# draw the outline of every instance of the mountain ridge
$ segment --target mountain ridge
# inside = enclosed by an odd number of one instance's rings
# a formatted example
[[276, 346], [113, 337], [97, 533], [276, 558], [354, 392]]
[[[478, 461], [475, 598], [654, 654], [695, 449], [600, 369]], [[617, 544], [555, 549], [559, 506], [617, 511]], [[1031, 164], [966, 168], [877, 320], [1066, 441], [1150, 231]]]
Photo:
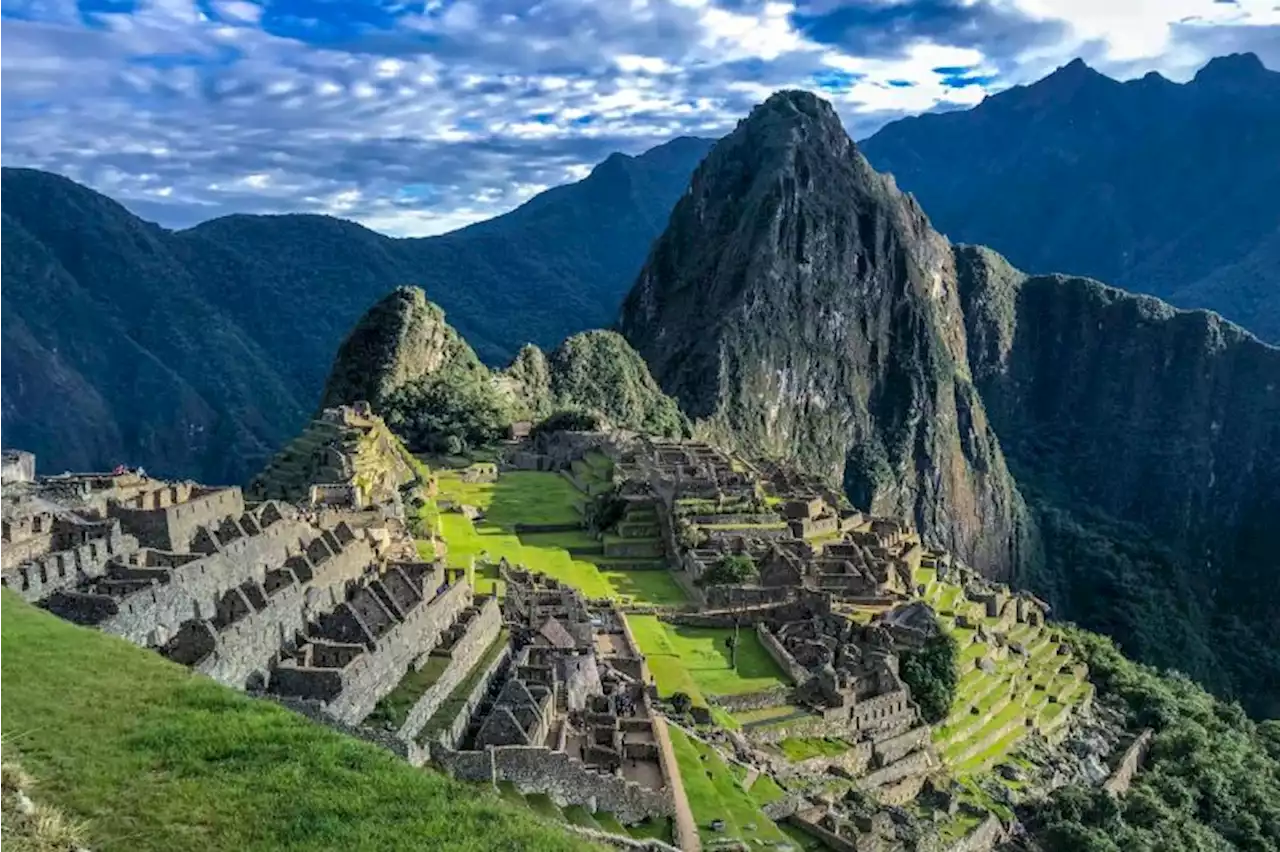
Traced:
[[937, 227], [957, 242], [989, 244], [1023, 269], [1066, 272], [1097, 278], [1135, 292], [1149, 293], [1183, 307], [1212, 309], [1272, 342], [1280, 341], [1280, 306], [1249, 295], [1280, 286], [1280, 274], [1247, 264], [1280, 227], [1280, 212], [1274, 204], [1280, 185], [1280, 73], [1266, 68], [1255, 54], [1236, 54], [1211, 60], [1187, 83], [1174, 83], [1155, 73], [1131, 81], [1115, 81], [1077, 60], [1036, 83], [1010, 88], [967, 110], [927, 114], [890, 123], [859, 145], [876, 169], [889, 172], [928, 209]]
[[276, 216], [230, 215], [179, 231], [168, 231], [129, 212], [125, 206], [57, 174], [4, 167], [3, 418], [5, 444], [34, 450], [46, 469], [103, 469], [120, 463], [141, 464], [158, 473], [213, 482], [243, 482], [297, 431], [320, 400], [328, 369], [339, 343], [371, 303], [403, 284], [425, 285], [486, 362], [504, 364], [529, 340], [549, 349], [576, 331], [610, 322], [617, 294], [627, 286], [709, 141], [682, 137], [637, 157], [620, 156], [582, 181], [549, 191], [506, 215], [441, 237], [393, 239], [346, 220], [305, 214]]

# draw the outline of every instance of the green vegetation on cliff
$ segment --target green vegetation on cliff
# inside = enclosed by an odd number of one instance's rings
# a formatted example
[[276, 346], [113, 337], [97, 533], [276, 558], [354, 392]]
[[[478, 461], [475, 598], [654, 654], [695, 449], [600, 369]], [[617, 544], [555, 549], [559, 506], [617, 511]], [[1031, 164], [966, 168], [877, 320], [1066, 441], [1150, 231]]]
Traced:
[[491, 373], [419, 288], [401, 287], [373, 306], [354, 328], [338, 351], [324, 395], [325, 406], [368, 400], [414, 451], [457, 454], [495, 442], [515, 420], [563, 422], [563, 418], [666, 436], [688, 435], [689, 425], [674, 400], [662, 393], [642, 359], [618, 333], [593, 330], [569, 337], [548, 357], [532, 345], [525, 346], [506, 370]]
[[1118, 801], [1102, 790], [1071, 785], [1055, 792], [1047, 803], [1023, 815], [1048, 852], [1165, 852], [1169, 850], [1239, 850], [1250, 852], [1273, 852], [1280, 847], [1280, 721], [1253, 722], [1237, 704], [1217, 700], [1182, 675], [1157, 673], [1154, 669], [1127, 660], [1109, 638], [1074, 630], [1068, 639], [1088, 665], [1101, 694], [1121, 700], [1131, 729], [1150, 727], [1155, 732], [1148, 755], [1128, 792]]
[[20, 749], [25, 768], [40, 780], [40, 800], [86, 822], [88, 847], [105, 852], [148, 852], [181, 848], [233, 852], [329, 849], [424, 850], [586, 850], [594, 847], [501, 801], [498, 796], [409, 765], [383, 749], [340, 734], [267, 701], [249, 698], [122, 640], [64, 622], [2, 592], [4, 672], [3, 737]]

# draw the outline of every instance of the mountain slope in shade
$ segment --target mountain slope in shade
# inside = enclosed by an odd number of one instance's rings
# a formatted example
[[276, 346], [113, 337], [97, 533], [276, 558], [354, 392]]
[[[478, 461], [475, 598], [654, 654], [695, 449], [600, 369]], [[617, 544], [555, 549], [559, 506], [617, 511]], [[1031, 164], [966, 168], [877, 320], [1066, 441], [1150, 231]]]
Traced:
[[1280, 675], [1280, 635], [1270, 609], [1280, 594], [1280, 565], [1267, 528], [1280, 514], [1280, 351], [1210, 313], [1178, 311], [1152, 297], [1131, 295], [1083, 278], [1024, 275], [991, 250], [952, 246], [933, 229], [916, 203], [870, 167], [844, 133], [829, 105], [804, 92], [772, 96], [710, 153], [624, 303], [620, 327], [700, 430], [751, 452], [789, 459], [846, 488], [856, 505], [912, 516], [925, 538], [944, 545], [990, 575], [1011, 576], [1048, 596], [1060, 616], [1109, 632], [1145, 661], [1178, 668], [1260, 713], [1279, 713], [1272, 687]]
[[1154, 73], [1124, 83], [1106, 77], [1077, 60], [1035, 84], [1009, 89], [966, 111], [925, 115], [893, 122], [859, 145], [871, 163], [920, 200], [938, 229], [955, 240], [990, 245], [1021, 268], [1088, 275], [1130, 290], [1152, 294], [1184, 307], [1213, 309], [1272, 342], [1280, 341], [1280, 306], [1251, 294], [1280, 290], [1280, 267], [1251, 264], [1247, 259], [1280, 230], [1280, 75], [1265, 68], [1255, 55], [1247, 54], [1215, 58], [1187, 84], [1176, 84]]
[[351, 222], [319, 216], [229, 216], [177, 233], [144, 222], [111, 200], [62, 177], [27, 169], [3, 169], [3, 428], [5, 445], [35, 450], [42, 470], [103, 468], [127, 461], [170, 476], [188, 476], [211, 482], [242, 482], [298, 430], [318, 402], [338, 344], [369, 306], [402, 284], [422, 285], [489, 364], [509, 361], [528, 340], [549, 350], [575, 332], [607, 323], [710, 141], [684, 138], [635, 157], [613, 155], [582, 181], [546, 192], [506, 215], [438, 238], [390, 239]]
[[964, 327], [950, 245], [931, 228], [917, 204], [872, 169], [850, 141], [830, 105], [806, 92], [783, 92], [772, 97], [715, 147], [698, 170], [623, 307], [621, 330], [648, 362], [660, 384], [702, 428], [752, 454], [788, 458], [845, 485], [855, 503], [879, 512], [912, 516], [929, 537], [997, 575], [1008, 575], [1024, 558], [1027, 545], [1021, 502], [969, 375]]
[[1188, 672], [1219, 693], [1240, 697], [1259, 715], [1280, 716], [1280, 627], [1274, 619], [1275, 600], [1280, 600], [1280, 559], [1273, 545], [1275, 521], [1280, 517], [1280, 351], [1209, 312], [1176, 310], [1154, 298], [1132, 295], [1083, 278], [1024, 275], [988, 249], [961, 247], [957, 253], [972, 372], [1019, 487], [1033, 509], [1045, 545], [1040, 559], [1027, 566], [1030, 581], [1048, 594], [1068, 616], [1119, 638], [1129, 652], [1144, 660]]

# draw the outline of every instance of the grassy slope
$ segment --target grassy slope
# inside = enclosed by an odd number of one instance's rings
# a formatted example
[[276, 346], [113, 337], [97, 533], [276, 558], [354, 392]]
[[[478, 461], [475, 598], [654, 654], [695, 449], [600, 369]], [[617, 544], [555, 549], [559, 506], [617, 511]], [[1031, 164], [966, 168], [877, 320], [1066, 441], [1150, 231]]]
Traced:
[[565, 850], [593, 848], [474, 787], [453, 782], [434, 772], [414, 769], [385, 751], [313, 723], [271, 703], [247, 698], [123, 641], [65, 623], [3, 593], [4, 737], [21, 751], [26, 767], [41, 780], [41, 799], [89, 822], [92, 849], [170, 852], [174, 849], [245, 850]]
[[[760, 809], [762, 802], [742, 788], [740, 774], [727, 766], [716, 750], [687, 735], [680, 729], [673, 726], [669, 730], [687, 796], [704, 844], [729, 837], [744, 839], [754, 846], [757, 839], [778, 844], [787, 843], [787, 839]], [[760, 795], [765, 801], [774, 796], [774, 785], [761, 787]], [[718, 819], [725, 821], [724, 833], [717, 832], [710, 828], [711, 821]]]

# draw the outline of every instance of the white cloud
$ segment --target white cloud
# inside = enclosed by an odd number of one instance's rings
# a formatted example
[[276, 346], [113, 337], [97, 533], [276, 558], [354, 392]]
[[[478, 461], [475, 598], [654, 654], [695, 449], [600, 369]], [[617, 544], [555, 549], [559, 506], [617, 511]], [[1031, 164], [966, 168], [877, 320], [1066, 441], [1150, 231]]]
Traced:
[[[331, 32], [341, 21], [275, 20], [247, 0], [214, 0], [206, 18], [195, 0], [142, 0], [131, 13], [95, 13], [87, 23], [70, 0], [5, 1], [2, 65], [3, 162], [56, 170], [126, 201], [160, 198], [191, 215], [295, 210], [343, 215], [396, 234], [437, 233], [510, 209], [544, 187], [581, 177], [613, 150], [637, 153], [679, 134], [716, 135], [726, 132], [754, 105], [781, 87], [811, 88], [822, 71], [858, 75], [831, 98], [857, 135], [896, 115], [976, 100], [990, 91], [1033, 79], [1082, 51], [1105, 69], [1156, 68], [1184, 75], [1207, 58], [1210, 41], [1190, 43], [1178, 36], [1188, 25], [1218, 32], [1277, 23], [1273, 0], [1214, 3], [1207, 0], [965, 0], [963, 9], [991, 6], [992, 14], [1069, 22], [1066, 40], [1027, 40], [1016, 26], [1002, 33], [882, 28], [865, 49], [854, 41], [824, 40], [797, 26], [796, 7], [818, 16], [852, 0], [796, 0], [796, 4], [734, 0], [538, 0], [462, 0], [426, 3], [379, 27]], [[977, 83], [956, 88], [934, 68], [967, 67]], [[879, 8], [901, 7], [909, 0], [877, 0]], [[324, 14], [325, 4], [303, 4], [313, 14]]]

